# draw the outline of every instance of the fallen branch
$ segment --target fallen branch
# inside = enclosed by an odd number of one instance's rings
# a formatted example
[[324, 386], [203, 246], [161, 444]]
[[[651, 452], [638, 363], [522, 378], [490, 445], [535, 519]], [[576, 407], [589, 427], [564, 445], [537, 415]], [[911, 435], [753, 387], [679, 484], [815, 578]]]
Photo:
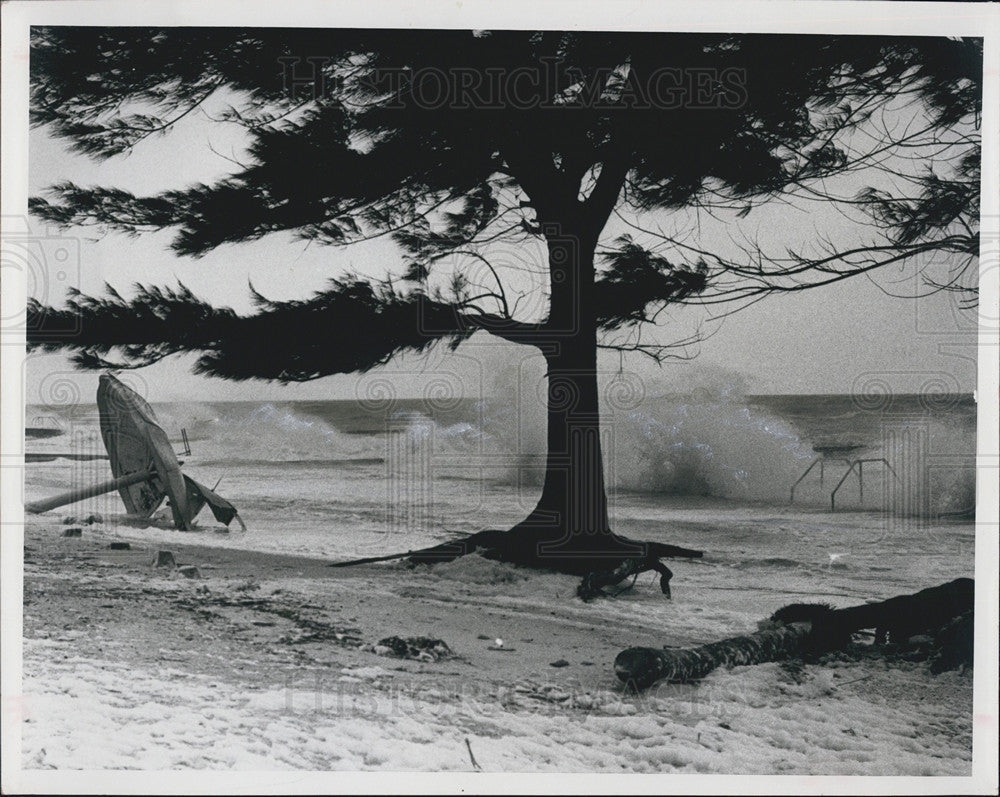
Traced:
[[465, 741], [470, 756], [470, 760], [472, 764], [476, 770], [481, 771], [482, 767], [479, 765], [474, 756], [469, 739], [466, 736]]
[[673, 575], [672, 571], [655, 558], [631, 558], [623, 560], [617, 567], [609, 570], [591, 572], [584, 576], [577, 590], [578, 597], [586, 601], [603, 594], [603, 588], [619, 583], [630, 576], [636, 576], [648, 570], [655, 570], [661, 574], [660, 585], [662, 592], [667, 598], [671, 598], [670, 581]]
[[884, 601], [837, 610], [820, 604], [793, 604], [780, 609], [753, 634], [734, 637], [689, 649], [663, 650], [639, 647], [630, 648], [618, 654], [614, 665], [617, 678], [636, 689], [643, 689], [658, 681], [685, 682], [700, 679], [718, 667], [755, 664], [786, 659], [804, 653], [815, 653], [847, 646], [853, 633], [868, 628], [876, 628], [876, 644], [901, 643], [923, 632], [931, 632], [938, 639], [937, 654], [931, 667], [938, 670], [972, 660], [973, 579], [961, 578], [911, 595], [898, 596]]

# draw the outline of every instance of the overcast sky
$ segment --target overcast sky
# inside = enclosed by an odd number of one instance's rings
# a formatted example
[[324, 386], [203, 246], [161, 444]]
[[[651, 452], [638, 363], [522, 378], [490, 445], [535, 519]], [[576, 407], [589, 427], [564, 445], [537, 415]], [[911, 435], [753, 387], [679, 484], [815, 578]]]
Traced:
[[[668, 363], [660, 369], [637, 354], [624, 359], [624, 369], [638, 373], [651, 393], [680, 391], [706, 379], [738, 380], [751, 393], [847, 393], [876, 377], [898, 392], [917, 392], [930, 381], [970, 392], [975, 385], [976, 315], [959, 309], [956, 295], [944, 293], [913, 300], [888, 294], [911, 295], [920, 288], [911, 271], [882, 271], [875, 280], [864, 276], [808, 292], [771, 297], [718, 322], [707, 321], [704, 309], [684, 308], [671, 312], [654, 335], [662, 339], [683, 338], [699, 327], [712, 334], [697, 347], [698, 356], [690, 362]], [[58, 305], [69, 286], [100, 294], [106, 281], [127, 296], [132, 283], [175, 285], [179, 280], [204, 299], [249, 311], [248, 282], [271, 299], [304, 297], [347, 269], [375, 275], [399, 268], [398, 255], [389, 242], [342, 248], [303, 243], [281, 233], [250, 244], [222, 247], [201, 258], [177, 257], [169, 248], [171, 231], [134, 237], [88, 229], [48, 230], [53, 239], [69, 239], [74, 255], [68, 265], [45, 253], [39, 259], [42, 274], [29, 289], [31, 294]], [[226, 157], [241, 157], [243, 141], [239, 127], [215, 124], [194, 113], [168, 135], [139, 144], [131, 154], [99, 163], [69, 151], [65, 143], [34, 129], [30, 139], [30, 191], [32, 195], [59, 181], [111, 185], [143, 195], [224, 176], [236, 168]], [[137, 372], [152, 400], [352, 398], [375, 377], [339, 376], [288, 386], [257, 382], [233, 383], [189, 373], [194, 357], [180, 357]], [[528, 349], [486, 338], [481, 332], [453, 356], [443, 350], [381, 369], [400, 395], [419, 395], [430, 374], [442, 370], [459, 376], [470, 395], [492, 390], [489, 377], [532, 357]], [[753, 213], [747, 221], [754, 234], [773, 245], [806, 246], [831, 227], [850, 244], [866, 233], [819, 209], [777, 206]], [[63, 355], [30, 355], [27, 366], [27, 402], [44, 402], [54, 383], [66, 378], [78, 384], [83, 397], [95, 392], [97, 375], [74, 372]], [[722, 228], [705, 227], [700, 245], [711, 249]], [[600, 366], [611, 375], [619, 368], [619, 356], [609, 353]], [[46, 231], [41, 222], [32, 219], [33, 232]], [[677, 219], [661, 218], [668, 226]]]

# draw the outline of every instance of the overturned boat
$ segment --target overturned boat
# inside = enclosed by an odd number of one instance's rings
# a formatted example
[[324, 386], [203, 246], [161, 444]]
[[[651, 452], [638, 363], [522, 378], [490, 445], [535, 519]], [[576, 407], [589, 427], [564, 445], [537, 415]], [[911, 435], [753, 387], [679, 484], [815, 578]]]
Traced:
[[176, 528], [189, 531], [197, 514], [207, 505], [217, 520], [228, 526], [234, 519], [244, 525], [233, 505], [209, 488], [181, 472], [180, 463], [152, 408], [141, 396], [110, 374], [100, 376], [97, 394], [101, 434], [108, 456], [113, 478], [97, 484], [78, 487], [66, 493], [25, 505], [26, 512], [40, 513], [105, 493], [118, 491], [129, 514], [148, 518], [164, 501], [168, 501]]

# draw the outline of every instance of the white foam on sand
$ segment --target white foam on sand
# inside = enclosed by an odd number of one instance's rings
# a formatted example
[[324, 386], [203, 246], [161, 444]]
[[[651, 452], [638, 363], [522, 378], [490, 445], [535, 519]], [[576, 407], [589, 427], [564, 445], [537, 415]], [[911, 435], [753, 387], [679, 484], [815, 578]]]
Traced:
[[[94, 769], [268, 769], [469, 771], [469, 745], [483, 770], [500, 772], [590, 771], [779, 774], [968, 775], [971, 766], [969, 724], [954, 721], [955, 697], [971, 691], [971, 674], [944, 674], [929, 682], [921, 672], [890, 672], [869, 664], [836, 664], [792, 677], [777, 663], [716, 672], [697, 687], [664, 686], [636, 699], [608, 690], [581, 692], [544, 686], [473, 697], [443, 688], [398, 691], [382, 668], [344, 669], [350, 680], [320, 690], [249, 687], [179, 671], [141, 669], [129, 665], [73, 656], [71, 645], [31, 642], [26, 646], [26, 705], [23, 744], [25, 768]], [[896, 701], [893, 692], [902, 689], [922, 690], [925, 699]]]
[[[927, 573], [895, 575], [916, 582], [908, 589], [879, 581], [885, 574], [826, 568], [799, 576], [736, 567], [724, 562], [673, 562], [675, 598], [669, 602], [645, 579], [616, 598], [584, 604], [575, 598], [575, 577], [526, 570], [471, 555], [445, 565], [409, 569], [394, 565], [323, 578], [281, 575], [266, 556], [253, 560], [256, 581], [226, 571], [227, 553], [193, 549], [204, 578], [194, 582], [145, 567], [140, 561], [103, 562], [106, 540], [94, 526], [73, 542], [33, 521], [29, 536], [23, 697], [14, 708], [22, 714], [22, 760], [26, 769], [254, 769], [470, 771], [469, 746], [479, 766], [488, 771], [670, 772], [772, 774], [969, 775], [971, 766], [972, 672], [930, 675], [923, 664], [863, 659], [800, 665], [769, 664], [715, 671], [696, 685], [657, 685], [640, 695], [625, 694], [610, 668], [615, 654], [628, 644], [691, 645], [753, 630], [755, 622], [790, 601], [828, 599], [840, 606], [861, 602], [850, 593], [879, 597], [928, 586]], [[392, 633], [430, 634], [447, 640], [459, 658], [433, 664], [398, 662], [361, 648], [282, 642], [284, 614], [238, 607], [265, 598], [279, 607], [354, 626], [366, 645]], [[179, 601], [211, 611], [246, 612], [210, 621], [177, 606]], [[490, 653], [498, 636], [511, 651]], [[550, 663], [565, 656], [573, 665], [554, 669]]]

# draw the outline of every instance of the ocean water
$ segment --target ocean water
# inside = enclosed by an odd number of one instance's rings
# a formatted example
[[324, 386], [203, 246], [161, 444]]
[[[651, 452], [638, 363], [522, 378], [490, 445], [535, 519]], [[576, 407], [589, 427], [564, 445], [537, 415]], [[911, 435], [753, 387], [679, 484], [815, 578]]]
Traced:
[[[974, 537], [976, 404], [969, 395], [821, 396], [746, 396], [728, 388], [681, 395], [622, 397], [603, 404], [604, 446], [612, 523], [619, 533], [707, 550], [705, 562], [784, 571], [862, 569], [869, 575], [892, 569], [932, 568], [946, 575], [970, 575]], [[154, 404], [159, 420], [181, 451], [181, 428], [186, 430], [192, 454], [182, 456], [185, 471], [235, 503], [250, 530], [223, 535], [207, 510], [199, 519], [198, 540], [212, 544], [322, 556], [332, 560], [407, 550], [483, 528], [507, 528], [520, 520], [537, 501], [544, 465], [544, 409], [538, 401], [526, 408], [506, 397], [490, 399]], [[111, 476], [106, 460], [87, 458], [102, 453], [96, 405], [27, 406], [26, 411], [28, 465], [24, 494], [29, 501]], [[51, 512], [53, 517], [97, 511], [132, 534], [173, 535], [165, 507], [146, 531], [125, 517], [116, 493]], [[862, 495], [856, 470], [839, 486], [834, 513], [829, 496], [849, 467], [834, 457], [824, 460], [822, 485], [818, 465], [799, 484], [790, 504], [791, 487], [823, 450], [850, 445], [849, 457], [876, 460], [864, 464]]]

